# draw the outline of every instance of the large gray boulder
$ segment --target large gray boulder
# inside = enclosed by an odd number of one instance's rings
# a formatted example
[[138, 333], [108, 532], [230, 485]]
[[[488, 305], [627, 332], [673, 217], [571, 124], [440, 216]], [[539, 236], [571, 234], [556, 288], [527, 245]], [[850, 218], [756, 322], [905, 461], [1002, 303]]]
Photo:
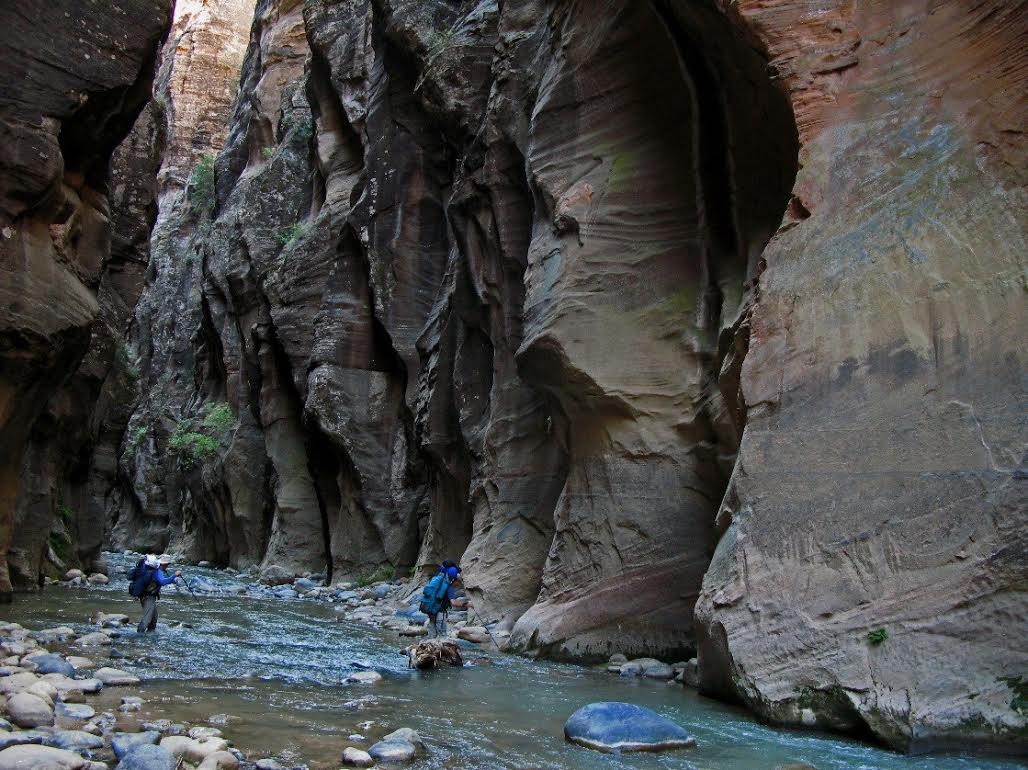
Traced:
[[695, 740], [682, 727], [651, 710], [632, 704], [617, 702], [597, 702], [580, 708], [566, 722], [564, 732], [567, 740], [585, 747], [605, 752], [661, 751], [695, 746]]
[[54, 712], [51, 706], [44, 700], [36, 695], [20, 692], [8, 698], [6, 708], [10, 721], [21, 727], [31, 728], [54, 725]]
[[172, 753], [158, 746], [148, 744], [133, 747], [121, 758], [115, 770], [176, 770], [178, 760]]

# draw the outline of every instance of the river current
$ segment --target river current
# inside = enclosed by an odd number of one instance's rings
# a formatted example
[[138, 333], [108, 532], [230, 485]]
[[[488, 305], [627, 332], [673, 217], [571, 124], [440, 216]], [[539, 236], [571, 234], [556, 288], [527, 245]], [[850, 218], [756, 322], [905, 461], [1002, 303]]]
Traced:
[[[783, 763], [806, 763], [822, 770], [1010, 770], [1023, 766], [1015, 761], [950, 755], [907, 757], [852, 740], [761, 725], [744, 711], [697, 695], [694, 690], [649, 680], [624, 679], [593, 669], [467, 649], [465, 668], [422, 673], [409, 670], [399, 649], [407, 642], [392, 632], [338, 620], [332, 605], [315, 601], [179, 594], [166, 590], [160, 604], [160, 632], [139, 638], [131, 626], [112, 646], [113, 664], [145, 679], [141, 688], [113, 688], [100, 695], [100, 705], [116, 705], [121, 694], [141, 694], [146, 702], [138, 720], [164, 718], [201, 725], [211, 719], [251, 760], [272, 755], [287, 765], [305, 763], [315, 770], [338, 769], [342, 749], [351, 744], [366, 749], [374, 740], [401, 726], [418, 730], [428, 746], [429, 756], [411, 766], [415, 769], [540, 770], [770, 770]], [[567, 744], [563, 737], [563, 721], [580, 706], [599, 700], [621, 700], [649, 707], [686, 727], [699, 743], [694, 749], [655, 755], [606, 755]], [[18, 621], [32, 630], [67, 624], [78, 631], [95, 630], [88, 621], [96, 611], [125, 613], [138, 620], [140, 605], [127, 594], [125, 577], [115, 575], [107, 587], [84, 589], [49, 587], [39, 595], [20, 596], [13, 605], [0, 607], [0, 619]], [[370, 669], [380, 672], [384, 680], [371, 686], [343, 684], [349, 672]], [[239, 582], [219, 571], [189, 567], [187, 575], [201, 575], [224, 587]], [[108, 553], [111, 565], [129, 565], [130, 558]], [[369, 739], [361, 744], [347, 738], [355, 732]]]

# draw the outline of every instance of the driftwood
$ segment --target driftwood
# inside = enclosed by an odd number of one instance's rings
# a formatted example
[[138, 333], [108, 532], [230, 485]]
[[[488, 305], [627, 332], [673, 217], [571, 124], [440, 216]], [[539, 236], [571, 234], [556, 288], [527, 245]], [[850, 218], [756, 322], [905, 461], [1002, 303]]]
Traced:
[[459, 667], [464, 665], [457, 643], [449, 639], [429, 639], [407, 648], [409, 666], [417, 669], [424, 670], [446, 665]]

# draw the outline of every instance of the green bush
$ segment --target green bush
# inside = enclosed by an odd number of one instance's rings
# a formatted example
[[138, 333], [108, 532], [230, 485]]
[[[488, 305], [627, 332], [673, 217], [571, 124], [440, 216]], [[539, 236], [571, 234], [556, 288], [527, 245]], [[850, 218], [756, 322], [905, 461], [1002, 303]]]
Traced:
[[181, 463], [187, 468], [210, 459], [216, 455], [220, 442], [206, 434], [193, 430], [192, 420], [184, 420], [179, 423], [169, 439], [168, 446], [179, 458]]
[[140, 371], [133, 361], [132, 352], [127, 342], [119, 336], [116, 336], [115, 363], [126, 375], [130, 380], [138, 380], [140, 376]]
[[215, 156], [211, 153], [204, 153], [194, 167], [190, 176], [187, 187], [187, 195], [191, 210], [200, 217], [213, 211], [215, 196]]
[[277, 234], [276, 239], [279, 245], [284, 248], [297, 239], [302, 236], [306, 229], [305, 223], [297, 222], [283, 229]]
[[148, 432], [148, 426], [141, 426], [134, 431], [131, 436], [128, 443], [128, 449], [132, 454], [136, 451]]
[[276, 150], [274, 147], [264, 147], [261, 151], [262, 158], [270, 160], [275, 156]]
[[867, 638], [868, 643], [874, 646], [880, 645], [882, 643], [888, 638], [888, 632], [883, 627], [869, 632], [868, 631]]
[[224, 403], [216, 405], [211, 402], [207, 402], [205, 406], [206, 415], [203, 421], [203, 427], [208, 428], [220, 434], [224, 434], [230, 431], [235, 425], [235, 419], [230, 407], [227, 403]]

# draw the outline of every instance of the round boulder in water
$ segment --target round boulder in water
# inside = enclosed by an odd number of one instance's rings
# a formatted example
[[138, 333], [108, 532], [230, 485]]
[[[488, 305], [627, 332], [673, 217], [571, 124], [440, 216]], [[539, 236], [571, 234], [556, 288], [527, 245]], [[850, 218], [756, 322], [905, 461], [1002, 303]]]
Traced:
[[695, 740], [682, 727], [651, 710], [632, 704], [617, 702], [598, 702], [584, 706], [574, 713], [565, 723], [565, 736], [567, 740], [585, 747], [605, 752], [658, 751], [677, 749], [695, 746]]

